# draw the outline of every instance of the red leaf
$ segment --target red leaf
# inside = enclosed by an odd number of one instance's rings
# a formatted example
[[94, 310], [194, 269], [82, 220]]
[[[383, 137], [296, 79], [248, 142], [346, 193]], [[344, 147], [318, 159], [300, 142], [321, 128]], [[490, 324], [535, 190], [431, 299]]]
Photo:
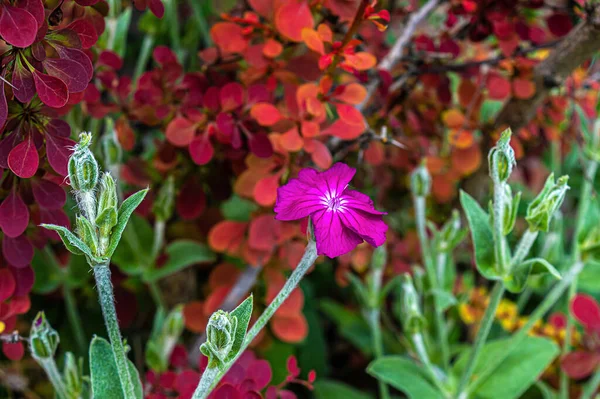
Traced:
[[30, 266], [26, 266], [21, 268], [15, 268], [11, 270], [14, 276], [16, 282], [16, 286], [13, 298], [11, 302], [14, 304], [16, 296], [24, 296], [28, 295], [32, 288], [35, 280], [34, 270]]
[[534, 83], [530, 80], [521, 78], [517, 78], [512, 81], [513, 92], [515, 96], [520, 99], [529, 99], [534, 95], [536, 91], [536, 87]]
[[179, 147], [183, 147], [187, 146], [191, 143], [194, 138], [196, 130], [196, 125], [186, 118], [178, 116], [173, 119], [167, 126], [166, 131], [166, 137], [169, 142], [174, 145]]
[[20, 341], [16, 343], [10, 343], [4, 342], [2, 349], [5, 356], [10, 360], [15, 361], [19, 360], [23, 357], [24, 353], [24, 344]]
[[277, 190], [279, 186], [279, 182], [280, 176], [278, 174], [271, 176], [267, 176], [259, 180], [256, 184], [254, 188], [253, 193], [255, 199], [258, 204], [262, 206], [270, 206], [274, 204], [277, 197]]
[[89, 82], [93, 75], [94, 69], [90, 57], [84, 52], [76, 48], [69, 48], [61, 46], [55, 46], [56, 49], [59, 54], [60, 58], [70, 60], [76, 62], [81, 65], [85, 71], [87, 76], [87, 81]]
[[161, 0], [149, 0], [149, 8], [152, 13], [158, 18], [162, 18], [164, 14], [165, 10], [164, 5]]
[[4, 90], [4, 84], [3, 81], [0, 85], [0, 127], [1, 129], [4, 125], [7, 119], [8, 115], [8, 108], [5, 91]]
[[195, 163], [199, 165], [204, 165], [208, 163], [212, 158], [214, 153], [214, 149], [207, 135], [203, 134], [196, 137], [189, 145], [189, 149], [190, 155]]
[[348, 124], [344, 120], [338, 119], [326, 129], [322, 131], [322, 135], [332, 135], [340, 138], [346, 140], [352, 140], [357, 138], [363, 133], [364, 129], [364, 125]]
[[227, 112], [232, 111], [243, 105], [244, 101], [244, 96], [245, 92], [243, 86], [236, 82], [232, 82], [225, 85], [220, 89], [219, 94], [221, 105], [222, 111]]
[[61, 209], [65, 205], [67, 197], [64, 189], [50, 180], [42, 179], [37, 179], [32, 181], [32, 192], [35, 200], [40, 206], [49, 210]]
[[507, 79], [502, 76], [498, 74], [492, 74], [488, 79], [487, 83], [488, 93], [490, 98], [497, 100], [502, 100], [509, 96], [511, 91], [511, 87], [510, 83]]
[[46, 132], [54, 136], [68, 138], [70, 137], [71, 131], [70, 125], [67, 122], [60, 119], [52, 119], [46, 126]]
[[[70, 228], [70, 221], [67, 215], [62, 209], [50, 211], [40, 207], [39, 217], [40, 219], [40, 223], [54, 224], [68, 228]], [[56, 232], [46, 229], [42, 229], [43, 234], [49, 238], [59, 241], [61, 239]]]
[[41, 73], [34, 69], [33, 74], [36, 90], [42, 102], [52, 108], [60, 108], [66, 104], [68, 100], [68, 90], [66, 84], [59, 78]]
[[202, 186], [196, 181], [192, 179], [185, 182], [181, 189], [176, 201], [176, 210], [183, 220], [193, 220], [202, 214], [206, 206], [206, 197]]
[[589, 330], [596, 331], [600, 331], [600, 307], [594, 298], [588, 295], [583, 294], [579, 294], [571, 301], [571, 311], [575, 318]]
[[244, 36], [242, 27], [234, 23], [228, 22], [218, 22], [211, 27], [210, 35], [215, 44], [225, 53], [241, 53], [246, 49], [248, 42]]
[[13, 92], [15, 96], [20, 102], [24, 103], [28, 103], [32, 99], [36, 92], [35, 85], [32, 73], [26, 68], [21, 65], [20, 57], [16, 57], [16, 62], [15, 67], [13, 70], [12, 78]]
[[0, 226], [7, 237], [18, 237], [25, 231], [29, 222], [29, 210], [19, 195], [14, 192], [11, 192], [0, 205]]
[[248, 243], [253, 249], [267, 251], [272, 251], [276, 246], [279, 236], [281, 233], [281, 223], [276, 220], [272, 214], [264, 214], [253, 219], [250, 225], [248, 237]]
[[10, 298], [13, 294], [15, 290], [16, 286], [16, 282], [13, 275], [10, 270], [11, 269], [6, 268], [2, 268], [0, 271], [0, 303], [1, 303]]
[[250, 137], [249, 142], [249, 147], [252, 153], [256, 155], [261, 158], [269, 158], [273, 153], [273, 147], [271, 142], [266, 134], [262, 133], [255, 133]]
[[68, 91], [75, 93], [84, 91], [87, 87], [89, 81], [86, 70], [78, 62], [67, 59], [47, 58], [43, 63], [47, 73], [51, 76], [57, 77], [66, 84]]
[[8, 164], [10, 169], [18, 176], [22, 178], [31, 178], [36, 172], [39, 165], [39, 156], [33, 140], [29, 138], [19, 144], [10, 151], [8, 158]]
[[600, 354], [580, 350], [569, 353], [561, 360], [561, 367], [570, 378], [577, 379], [581, 379], [590, 375], [596, 368], [600, 362]]
[[293, 41], [298, 42], [302, 41], [302, 30], [305, 28], [313, 28], [314, 22], [312, 14], [307, 2], [306, 1], [290, 0], [282, 3], [275, 13], [275, 24], [278, 31], [283, 35]]
[[4, 237], [2, 244], [2, 253], [7, 262], [12, 266], [16, 268], [22, 268], [30, 264], [33, 258], [34, 254], [33, 246], [29, 240], [24, 234], [15, 238], [7, 237], [9, 236]]
[[75, 31], [78, 35], [81, 41], [82, 47], [83, 49], [87, 49], [93, 46], [97, 42], [98, 38], [98, 34], [94, 27], [91, 23], [84, 19], [78, 19], [69, 25], [65, 28]]
[[272, 104], [262, 102], [264, 103], [258, 103], [253, 106], [250, 112], [251, 116], [262, 126], [271, 126], [273, 125], [282, 119], [282, 117], [278, 109]]
[[20, 140], [19, 134], [16, 131], [7, 135], [0, 143], [0, 167], [4, 169], [8, 168], [8, 157], [10, 153]]
[[16, 6], [29, 12], [35, 19], [39, 28], [45, 23], [45, 14], [44, 5], [42, 0], [18, 0]]
[[29, 47], [35, 40], [38, 29], [38, 24], [35, 17], [29, 12], [23, 9], [4, 4], [0, 18], [0, 34], [5, 41], [13, 46], [22, 48]]
[[336, 108], [339, 116], [341, 120], [342, 120], [348, 124], [353, 125], [359, 125], [364, 127], [364, 120], [361, 112], [351, 105], [347, 104], [336, 104]]
[[225, 220], [214, 226], [210, 231], [208, 237], [208, 242], [211, 248], [219, 252], [225, 252], [234, 251], [238, 249], [246, 231], [247, 223]]
[[73, 140], [66, 138], [48, 134], [46, 136], [46, 152], [48, 161], [54, 170], [62, 176], [66, 176], [68, 173], [67, 167], [69, 159], [72, 153], [72, 147], [76, 144]]
[[556, 36], [559, 37], [565, 36], [571, 30], [573, 26], [572, 21], [569, 15], [563, 12], [556, 12], [547, 18], [546, 22], [551, 33]]

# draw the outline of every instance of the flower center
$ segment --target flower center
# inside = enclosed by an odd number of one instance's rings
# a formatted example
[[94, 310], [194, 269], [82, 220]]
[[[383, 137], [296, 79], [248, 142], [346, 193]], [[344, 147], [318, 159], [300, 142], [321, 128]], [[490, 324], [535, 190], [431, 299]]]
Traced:
[[338, 212], [336, 211], [345, 212], [345, 206], [346, 200], [341, 196], [337, 196], [336, 193], [328, 193], [322, 198], [322, 202], [326, 207], [328, 211], [329, 211]]

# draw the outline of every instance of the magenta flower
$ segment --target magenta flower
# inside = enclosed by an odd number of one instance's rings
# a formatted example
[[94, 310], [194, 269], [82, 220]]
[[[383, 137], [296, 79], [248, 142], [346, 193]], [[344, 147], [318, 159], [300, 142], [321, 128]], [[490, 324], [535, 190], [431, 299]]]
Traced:
[[317, 250], [319, 255], [323, 254], [332, 258], [348, 253], [364, 240], [374, 246], [379, 246], [385, 243], [387, 226], [381, 218], [385, 213], [374, 209], [373, 203], [369, 197], [359, 192], [348, 189], [348, 184], [355, 174], [356, 170], [342, 163], [337, 163], [328, 170], [321, 173], [309, 168], [301, 170], [297, 179], [292, 179], [285, 185], [279, 188], [275, 207], [276, 219], [284, 221], [295, 220], [310, 216], [313, 224]]

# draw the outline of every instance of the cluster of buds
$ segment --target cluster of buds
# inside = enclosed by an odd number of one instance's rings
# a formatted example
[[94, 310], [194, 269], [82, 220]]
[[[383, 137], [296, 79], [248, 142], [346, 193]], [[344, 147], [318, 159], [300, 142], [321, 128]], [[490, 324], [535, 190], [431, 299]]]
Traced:
[[552, 173], [547, 179], [543, 188], [536, 198], [532, 201], [528, 207], [526, 217], [530, 231], [542, 231], [547, 232], [553, 216], [560, 207], [565, 197], [566, 191], [570, 188], [567, 184], [568, 180], [568, 176], [562, 176], [556, 182]]
[[224, 366], [233, 347], [235, 339], [235, 334], [237, 327], [237, 317], [233, 316], [229, 313], [221, 310], [219, 310], [212, 314], [208, 322], [206, 330], [207, 340], [200, 348], [202, 353], [209, 358], [209, 367], [218, 367], [220, 368]]

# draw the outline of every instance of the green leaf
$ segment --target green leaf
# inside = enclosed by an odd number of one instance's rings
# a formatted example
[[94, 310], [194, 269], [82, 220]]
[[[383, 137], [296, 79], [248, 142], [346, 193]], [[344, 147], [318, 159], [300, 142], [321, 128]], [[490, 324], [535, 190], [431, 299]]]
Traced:
[[498, 280], [499, 276], [496, 270], [494, 252], [494, 240], [492, 231], [489, 224], [489, 216], [473, 198], [468, 194], [461, 190], [460, 195], [460, 201], [467, 218], [469, 224], [475, 252], [475, 258], [478, 271], [487, 279]]
[[537, 276], [545, 273], [549, 273], [555, 278], [560, 280], [562, 278], [559, 272], [546, 260], [542, 258], [535, 258], [528, 260], [515, 267], [510, 276], [506, 277], [504, 280], [506, 287], [510, 292], [519, 293], [524, 289], [529, 276]]
[[90, 267], [84, 257], [79, 256], [75, 256], [70, 258], [68, 265], [66, 269], [67, 273], [66, 278], [66, 283], [69, 287], [74, 288], [78, 288], [83, 286], [91, 279], [92, 275]]
[[368, 356], [372, 355], [372, 349], [371, 332], [369, 326], [359, 314], [350, 311], [336, 302], [326, 299], [322, 299], [319, 304], [320, 309], [337, 325], [339, 334]]
[[439, 307], [444, 311], [453, 306], [457, 304], [458, 302], [455, 296], [450, 292], [443, 290], [439, 289], [435, 289], [430, 291], [431, 295], [435, 298]]
[[[35, 274], [35, 279], [33, 287], [33, 292], [40, 294], [47, 294], [57, 289], [63, 281], [63, 272], [53, 262], [48, 259], [46, 254], [36, 250], [32, 261], [31, 266]], [[89, 266], [86, 267], [89, 273]], [[76, 257], [80, 259], [84, 257]]]
[[398, 356], [386, 356], [372, 362], [367, 368], [367, 372], [374, 377], [403, 392], [411, 399], [443, 399], [444, 397], [440, 391], [435, 386], [430, 383], [423, 370], [412, 361], [404, 357]]
[[90, 367], [92, 390], [94, 399], [143, 399], [143, 391], [138, 372], [131, 360], [127, 360], [129, 368], [129, 372], [134, 384], [135, 392], [135, 398], [124, 398], [111, 346], [108, 341], [100, 337], [94, 337], [90, 345]]
[[346, 275], [359, 301], [362, 306], [370, 306], [369, 302], [370, 294], [363, 282], [354, 274], [349, 271]]
[[137, 192], [124, 200], [119, 209], [118, 214], [118, 222], [111, 233], [110, 242], [106, 255], [109, 259], [113, 255], [131, 215], [143, 200], [149, 189], [145, 189]]
[[216, 255], [207, 245], [189, 240], [178, 240], [171, 243], [166, 249], [166, 253], [168, 258], [165, 264], [159, 268], [149, 269], [144, 276], [144, 280], [148, 282], [153, 282], [165, 277], [185, 268], [198, 263], [213, 262], [216, 260]]
[[372, 396], [357, 390], [357, 389], [338, 381], [318, 378], [314, 385], [314, 392], [316, 399], [344, 398], [345, 399], [371, 399]]
[[80, 239], [65, 227], [51, 224], [41, 224], [40, 226], [53, 231], [57, 232], [64, 244], [67, 249], [72, 253], [76, 255], [85, 255], [93, 261], [97, 263], [101, 263], [105, 261], [105, 260], [94, 255], [89, 247]]
[[[517, 398], [531, 386], [535, 383], [539, 376], [560, 352], [558, 346], [551, 340], [539, 337], [526, 337], [517, 347], [513, 348], [508, 356], [485, 381], [478, 386], [473, 393], [474, 397], [485, 399], [510, 399]], [[492, 360], [502, 355], [512, 346], [511, 339], [507, 338], [490, 342], [484, 346], [474, 372], [475, 377], [481, 373]], [[464, 351], [453, 367], [453, 375], [461, 375], [469, 356], [469, 351]]]
[[501, 109], [503, 105], [503, 101], [489, 100], [483, 100], [480, 110], [480, 121], [483, 123], [489, 123], [495, 120], [496, 116]]
[[244, 199], [236, 195], [234, 195], [226, 201], [222, 203], [220, 208], [221, 212], [226, 219], [236, 221], [245, 222], [249, 221], [251, 214], [259, 207], [254, 202]]
[[237, 317], [237, 324], [234, 341], [233, 345], [227, 359], [229, 361], [235, 357], [239, 351], [243, 343], [252, 313], [253, 305], [253, 296], [252, 294], [247, 298], [237, 307], [229, 315]]
[[121, 271], [129, 275], [139, 275], [148, 270], [153, 261], [151, 252], [145, 249], [144, 243], [148, 243], [153, 241], [153, 229], [149, 222], [145, 219], [133, 213], [122, 235], [122, 238], [110, 260], [117, 265]]
[[591, 293], [595, 293], [600, 291], [600, 262], [592, 260], [587, 260], [584, 267], [579, 276], [578, 281], [578, 288], [586, 292]]

